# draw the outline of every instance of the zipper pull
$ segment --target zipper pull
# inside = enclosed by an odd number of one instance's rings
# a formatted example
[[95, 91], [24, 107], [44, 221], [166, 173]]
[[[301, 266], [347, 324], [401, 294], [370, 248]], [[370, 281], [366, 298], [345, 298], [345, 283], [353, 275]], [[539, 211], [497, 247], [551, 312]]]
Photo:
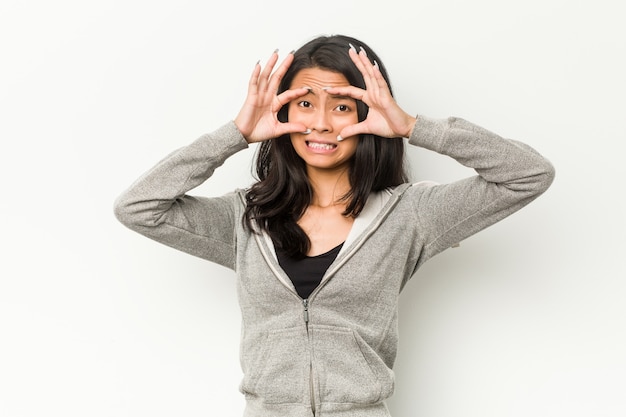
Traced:
[[309, 320], [308, 301], [308, 299], [304, 299], [303, 302], [304, 309], [303, 314], [304, 320], [308, 325]]

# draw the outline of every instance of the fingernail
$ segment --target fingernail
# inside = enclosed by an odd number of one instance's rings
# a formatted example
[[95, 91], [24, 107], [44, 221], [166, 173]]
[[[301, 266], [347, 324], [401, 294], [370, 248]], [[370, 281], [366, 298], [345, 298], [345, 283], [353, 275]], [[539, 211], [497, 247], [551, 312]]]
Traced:
[[349, 45], [350, 49], [356, 53], [356, 49], [350, 42]]
[[343, 139], [339, 134], [336, 139], [337, 139], [338, 143], [339, 142], [343, 141]]
[[333, 87], [327, 86], [323, 87], [322, 86], [322, 90], [326, 91], [327, 90], [331, 89]]
[[361, 45], [360, 47], [360, 51], [363, 52], [364, 55], [367, 56], [367, 54], [363, 47]]
[[374, 60], [374, 62], [373, 66], [378, 69], [379, 69], [379, 66], [376, 60]]
[[279, 51], [278, 47], [277, 49], [275, 49], [273, 53], [278, 53]]
[[290, 54], [295, 54], [295, 50], [291, 50], [293, 51], [290, 51]]
[[301, 132], [306, 135], [307, 135], [311, 133], [312, 132], [311, 129], [307, 128], [304, 132]]

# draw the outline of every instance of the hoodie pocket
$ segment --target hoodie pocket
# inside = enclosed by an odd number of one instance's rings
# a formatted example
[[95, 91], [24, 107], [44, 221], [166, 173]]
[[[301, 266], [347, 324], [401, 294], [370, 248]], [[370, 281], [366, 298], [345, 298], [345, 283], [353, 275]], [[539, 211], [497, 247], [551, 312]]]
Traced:
[[370, 404], [378, 402], [388, 397], [393, 392], [393, 373], [382, 361], [376, 353], [357, 333], [350, 329], [333, 327], [313, 326], [310, 328], [313, 347], [314, 372], [319, 384], [319, 395], [322, 403], [341, 403]]
[[309, 403], [309, 377], [310, 373], [309, 360], [309, 350], [307, 346], [307, 336], [303, 327], [278, 330], [267, 333], [261, 340], [256, 351], [247, 357], [246, 368], [251, 371], [245, 376], [240, 389], [245, 395], [258, 397], [268, 404]]

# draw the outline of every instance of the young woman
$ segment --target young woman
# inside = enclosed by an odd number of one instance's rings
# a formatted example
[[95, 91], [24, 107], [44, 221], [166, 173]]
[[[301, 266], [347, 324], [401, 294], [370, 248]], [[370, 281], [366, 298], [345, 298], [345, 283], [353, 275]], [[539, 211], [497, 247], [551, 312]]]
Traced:
[[[361, 41], [344, 36], [317, 37], [286, 57], [277, 67], [278, 55], [274, 52], [264, 68], [257, 64], [250, 80], [247, 98], [237, 118], [167, 157], [134, 183], [116, 202], [116, 216], [128, 227], [162, 243], [236, 270], [238, 294], [242, 315], [241, 361], [244, 377], [240, 387], [247, 400], [245, 417], [287, 417], [336, 416], [349, 417], [389, 416], [383, 401], [393, 393], [393, 365], [396, 354], [398, 297], [407, 281], [426, 260], [526, 205], [549, 187], [555, 173], [550, 163], [528, 146], [499, 136], [459, 118], [440, 120], [407, 114], [393, 99], [385, 69], [377, 55]], [[449, 184], [408, 184], [403, 166], [405, 137], [409, 143], [447, 155], [476, 170], [477, 175]], [[257, 157], [258, 183], [218, 198], [192, 197], [186, 193], [204, 182], [229, 156], [255, 142], [260, 142]]]

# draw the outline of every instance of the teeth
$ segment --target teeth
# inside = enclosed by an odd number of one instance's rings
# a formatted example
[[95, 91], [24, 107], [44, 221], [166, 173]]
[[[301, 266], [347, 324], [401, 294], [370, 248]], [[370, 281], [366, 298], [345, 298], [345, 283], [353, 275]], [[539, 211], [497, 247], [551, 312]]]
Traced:
[[312, 148], [322, 150], [330, 150], [335, 148], [337, 146], [333, 144], [327, 144], [311, 142], [307, 142], [309, 147]]

